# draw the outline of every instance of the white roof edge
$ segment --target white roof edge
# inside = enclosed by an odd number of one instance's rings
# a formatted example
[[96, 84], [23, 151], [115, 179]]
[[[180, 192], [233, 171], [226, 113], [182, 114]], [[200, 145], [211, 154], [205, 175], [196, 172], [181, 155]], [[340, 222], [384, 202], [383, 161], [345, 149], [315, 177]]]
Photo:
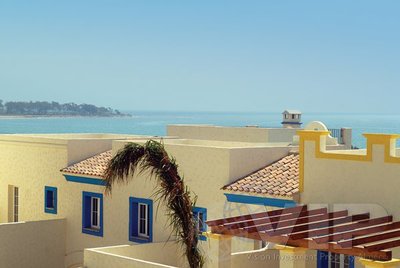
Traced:
[[286, 110], [285, 110], [281, 113], [299, 114], [303, 113], [302, 112], [298, 110], [294, 110], [288, 109]]

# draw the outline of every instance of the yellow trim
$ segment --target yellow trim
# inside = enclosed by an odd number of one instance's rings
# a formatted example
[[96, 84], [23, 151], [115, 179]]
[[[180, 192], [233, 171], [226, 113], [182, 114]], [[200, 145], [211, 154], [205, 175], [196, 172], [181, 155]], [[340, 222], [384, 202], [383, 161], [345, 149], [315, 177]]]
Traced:
[[400, 266], [400, 260], [398, 259], [393, 259], [390, 261], [383, 262], [381, 261], [375, 261], [367, 259], [359, 259], [359, 262], [365, 266], [366, 267], [379, 267], [383, 268], [394, 267], [398, 267], [399, 264]]
[[331, 132], [327, 131], [317, 131], [301, 130], [296, 132], [299, 136], [299, 152], [300, 156], [299, 167], [299, 191], [304, 192], [304, 156], [305, 152], [304, 150], [306, 141], [315, 141], [315, 157], [325, 159], [347, 160], [356, 161], [366, 161], [371, 162], [373, 155], [373, 145], [379, 144], [380, 145], [384, 145], [384, 159], [385, 163], [400, 163], [400, 157], [395, 156], [396, 150], [395, 152], [396, 139], [400, 138], [400, 134], [363, 134], [367, 141], [367, 147], [366, 154], [362, 155], [338, 153], [334, 153], [326, 152], [326, 137]]
[[208, 238], [219, 240], [231, 239], [233, 237], [230, 235], [216, 234], [209, 231], [207, 232], [203, 232], [202, 235], [206, 236]]
[[286, 246], [277, 244], [276, 246], [275, 244], [275, 249], [286, 252], [287, 253], [291, 253], [304, 252], [308, 249], [305, 248], [297, 247]]

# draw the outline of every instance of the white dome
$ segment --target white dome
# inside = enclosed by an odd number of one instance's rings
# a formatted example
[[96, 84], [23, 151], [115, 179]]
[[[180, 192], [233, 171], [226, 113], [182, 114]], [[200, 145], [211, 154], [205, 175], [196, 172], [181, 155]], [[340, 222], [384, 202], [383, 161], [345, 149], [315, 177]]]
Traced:
[[328, 129], [325, 124], [319, 121], [313, 121], [309, 123], [305, 126], [304, 130], [323, 131], [328, 131]]

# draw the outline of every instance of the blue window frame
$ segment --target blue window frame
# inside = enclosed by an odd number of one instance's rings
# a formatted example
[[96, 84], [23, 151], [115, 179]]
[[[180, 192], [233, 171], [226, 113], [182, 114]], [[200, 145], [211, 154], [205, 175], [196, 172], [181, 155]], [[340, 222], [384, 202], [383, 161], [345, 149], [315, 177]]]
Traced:
[[98, 236], [103, 236], [103, 194], [90, 192], [85, 192], [84, 190], [82, 198], [82, 232], [88, 234]]
[[57, 214], [57, 188], [55, 187], [45, 186], [44, 197], [44, 209], [45, 213], [48, 213]]
[[352, 256], [340, 254], [331, 253], [323, 251], [317, 251], [317, 268], [324, 268], [339, 267], [350, 268], [354, 268], [354, 256]]
[[153, 241], [153, 201], [150, 199], [139, 198], [133, 197], [129, 197], [129, 240], [133, 242], [140, 243], [149, 243]]
[[[207, 227], [206, 223], [207, 219], [207, 210], [206, 208], [198, 207], [193, 207], [193, 216], [196, 222], [196, 226], [199, 233], [202, 233], [207, 231]], [[199, 240], [205, 241], [206, 240], [206, 236], [203, 235], [199, 235]]]
[[317, 251], [317, 268], [328, 268], [329, 264], [329, 253], [324, 251]]

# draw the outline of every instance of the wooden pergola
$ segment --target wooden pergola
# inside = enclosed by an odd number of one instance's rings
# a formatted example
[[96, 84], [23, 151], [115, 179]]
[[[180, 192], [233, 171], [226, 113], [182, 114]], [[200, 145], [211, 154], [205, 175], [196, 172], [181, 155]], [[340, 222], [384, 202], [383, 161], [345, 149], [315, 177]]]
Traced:
[[392, 259], [392, 253], [390, 249], [400, 246], [400, 222], [393, 222], [393, 216], [388, 216], [371, 219], [369, 213], [350, 215], [347, 210], [328, 212], [327, 208], [309, 209], [305, 205], [291, 208], [282, 209], [259, 213], [221, 219], [206, 222], [211, 229], [211, 233], [236, 236], [265, 241], [287, 246], [326, 251], [334, 253], [351, 255], [373, 260], [384, 261], [388, 261]]

